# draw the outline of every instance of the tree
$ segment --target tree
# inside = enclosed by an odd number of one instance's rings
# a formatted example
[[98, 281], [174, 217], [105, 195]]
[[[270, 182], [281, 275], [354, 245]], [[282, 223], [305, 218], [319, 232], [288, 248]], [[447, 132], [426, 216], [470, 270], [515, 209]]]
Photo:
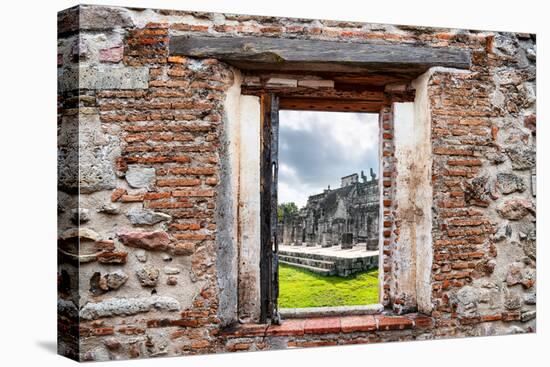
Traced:
[[285, 217], [292, 216], [298, 213], [298, 209], [297, 205], [293, 202], [288, 202], [290, 203], [282, 203], [278, 205], [278, 218], [280, 221]]

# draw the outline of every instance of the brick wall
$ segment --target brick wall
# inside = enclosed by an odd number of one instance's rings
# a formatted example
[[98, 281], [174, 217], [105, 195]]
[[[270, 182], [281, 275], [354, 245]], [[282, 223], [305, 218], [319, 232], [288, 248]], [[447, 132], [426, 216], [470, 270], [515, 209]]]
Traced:
[[[81, 6], [60, 12], [58, 25], [59, 237], [59, 353], [81, 360], [103, 360], [231, 351], [340, 344], [456, 336], [502, 334], [534, 331], [536, 295], [535, 290], [535, 203], [530, 176], [535, 167], [535, 37], [527, 34], [447, 30], [401, 26], [159, 10], [141, 10], [92, 6]], [[195, 59], [169, 55], [169, 37], [180, 35], [252, 35], [369, 43], [409, 44], [463, 48], [472, 52], [472, 66], [470, 71], [437, 70], [429, 80], [433, 162], [433, 229], [432, 314], [418, 321], [415, 315], [377, 317], [373, 327], [356, 328], [370, 320], [323, 320], [315, 332], [306, 332], [299, 322], [286, 323], [292, 334], [267, 331], [267, 325], [226, 331], [219, 316], [219, 279], [227, 275], [217, 268], [220, 246], [236, 245], [220, 241], [218, 225], [224, 160], [227, 148], [225, 98], [234, 81], [234, 68], [214, 59]], [[380, 111], [383, 172], [383, 301], [389, 312], [407, 301], [390, 292], [398, 280], [392, 276], [392, 254], [399, 239], [399, 223], [394, 216], [395, 165], [391, 102], [399, 99], [393, 95]]]
[[382, 224], [383, 228], [382, 235], [382, 257], [381, 266], [383, 295], [382, 300], [383, 305], [387, 307], [399, 303], [390, 296], [390, 288], [394, 286], [392, 275], [392, 266], [391, 261], [395, 243], [398, 235], [398, 231], [395, 220], [395, 179], [396, 173], [393, 137], [393, 122], [391, 105], [383, 107], [379, 114], [382, 138], [380, 139], [381, 145], [382, 175], [381, 176], [382, 183], [381, 187], [382, 199]]

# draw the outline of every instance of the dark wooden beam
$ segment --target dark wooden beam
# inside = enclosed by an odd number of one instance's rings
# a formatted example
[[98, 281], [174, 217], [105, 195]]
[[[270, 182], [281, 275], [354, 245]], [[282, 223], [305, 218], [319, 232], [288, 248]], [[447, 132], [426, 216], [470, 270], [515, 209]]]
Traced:
[[170, 54], [204, 58], [214, 58], [222, 60], [244, 70], [274, 70], [281, 71], [302, 70], [310, 72], [337, 72], [342, 73], [391, 72], [419, 74], [434, 66], [441, 66], [464, 69], [470, 68], [470, 53], [464, 50], [445, 47], [438, 48], [403, 44], [397, 45], [354, 43], [311, 40], [256, 37], [207, 37], [173, 36], [170, 41]]
[[[372, 89], [378, 87], [382, 87], [390, 83], [405, 83], [418, 76], [417, 72], [411, 73], [399, 72], [374, 72], [352, 73], [341, 73], [329, 71], [318, 72], [314, 72], [310, 70], [287, 70], [279, 72], [275, 70], [269, 70], [255, 69], [253, 70], [246, 70], [245, 74], [249, 76], [258, 76], [261, 78], [278, 77], [287, 78], [290, 76], [317, 76], [324, 79], [334, 80], [335, 84], [342, 85], [356, 85], [351, 90], [364, 89]], [[268, 69], [269, 64], [265, 64]]]
[[271, 144], [272, 136], [271, 114], [272, 110], [273, 95], [264, 93], [260, 98], [261, 116], [260, 121], [261, 125], [260, 146], [260, 209], [260, 283], [260, 323], [266, 323], [267, 319], [271, 316], [271, 298], [272, 282], [271, 284], [272, 262], [271, 230], [272, 186], [272, 166], [271, 162], [272, 148]]
[[377, 89], [377, 90], [368, 89], [360, 90], [355, 89], [345, 90], [339, 90], [332, 88], [317, 88], [319, 89], [300, 87], [276, 87], [254, 86], [249, 86], [243, 85], [241, 88], [241, 94], [246, 95], [251, 95], [260, 96], [268, 91], [275, 94], [281, 98], [308, 98], [327, 99], [356, 100], [363, 101], [380, 102], [384, 100], [384, 90]]
[[378, 113], [383, 105], [383, 101], [348, 100], [339, 98], [334, 99], [328, 98], [309, 98], [287, 97], [280, 97], [279, 108], [282, 110], [304, 110], [323, 111], [346, 112], [359, 112]]

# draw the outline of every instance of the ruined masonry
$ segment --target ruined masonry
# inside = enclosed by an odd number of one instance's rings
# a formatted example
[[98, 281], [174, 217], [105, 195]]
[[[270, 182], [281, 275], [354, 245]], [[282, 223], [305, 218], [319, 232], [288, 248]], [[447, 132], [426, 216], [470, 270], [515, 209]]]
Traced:
[[351, 248], [355, 245], [363, 244], [366, 250], [378, 250], [378, 232], [379, 200], [378, 181], [371, 168], [371, 180], [367, 182], [367, 177], [361, 172], [361, 183], [357, 174], [352, 174], [341, 179], [341, 187], [336, 189], [327, 188], [323, 193], [310, 196], [305, 207], [301, 208], [297, 214], [283, 217], [279, 230], [279, 236], [282, 240], [282, 244], [291, 245], [304, 245], [308, 246], [319, 245], [326, 247], [339, 245], [343, 248]]
[[[58, 13], [58, 353], [82, 362], [210, 353], [535, 332], [536, 322], [536, 36], [532, 34], [419, 27], [336, 21], [81, 5]], [[306, 211], [283, 224], [284, 242], [306, 245], [311, 242], [327, 245], [360, 244], [374, 250], [374, 233], [380, 233], [380, 306], [360, 315], [315, 316], [283, 319], [281, 325], [260, 322], [263, 279], [260, 270], [260, 164], [262, 113], [267, 94], [278, 96], [281, 109], [329, 108], [379, 113], [380, 119], [380, 179], [353, 183], [310, 198]], [[372, 237], [367, 216], [339, 217], [339, 207], [353, 208], [344, 192], [369, 188], [379, 181], [379, 202], [359, 204], [378, 208], [379, 220], [371, 217]], [[316, 62], [320, 49], [331, 49], [325, 62]]]
[[[378, 185], [378, 179], [371, 168], [370, 173], [370, 182], [361, 170], [361, 182], [357, 173], [352, 174], [341, 178], [341, 187], [336, 189], [326, 188], [323, 193], [310, 196], [305, 206], [299, 209], [299, 213], [285, 213], [282, 219], [278, 224], [278, 235], [281, 240], [279, 262], [309, 270], [319, 274], [347, 276], [357, 272], [370, 270], [378, 267], [379, 229], [379, 217], [380, 199]], [[305, 246], [306, 248], [298, 249], [287, 246]]]

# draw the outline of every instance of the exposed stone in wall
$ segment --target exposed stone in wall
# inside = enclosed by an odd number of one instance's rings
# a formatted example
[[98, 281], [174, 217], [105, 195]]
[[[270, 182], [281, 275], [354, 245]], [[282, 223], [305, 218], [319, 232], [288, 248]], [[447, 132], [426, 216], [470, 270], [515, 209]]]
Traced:
[[126, 180], [131, 187], [136, 188], [152, 188], [155, 182], [156, 176], [154, 168], [145, 167], [141, 167], [133, 165], [129, 165], [125, 174]]
[[117, 137], [104, 135], [102, 132], [100, 120], [98, 115], [93, 115], [81, 114], [78, 121], [79, 131], [79, 188], [82, 193], [89, 193], [102, 190], [115, 188], [116, 183], [115, 168], [114, 166], [116, 158], [120, 155], [120, 142]]
[[179, 310], [179, 303], [174, 299], [170, 297], [152, 296], [153, 297], [141, 298], [128, 298], [120, 299], [114, 298], [104, 301], [96, 303], [87, 303], [80, 311], [80, 317], [86, 320], [117, 315], [132, 315], [138, 313], [147, 312], [153, 309], [173, 311]]
[[496, 177], [497, 183], [496, 181], [497, 186], [501, 193], [505, 194], [509, 194], [517, 191], [522, 193], [526, 188], [524, 180], [519, 176], [515, 174], [511, 173], [498, 173]]
[[512, 164], [512, 168], [520, 170], [528, 169], [534, 167], [535, 163], [535, 150], [529, 147], [527, 147], [521, 144], [517, 144], [509, 147], [504, 150], [510, 159]]
[[534, 204], [529, 200], [521, 200], [513, 199], [504, 202], [497, 208], [497, 212], [504, 218], [511, 220], [519, 220], [523, 218], [529, 214], [535, 214]]
[[127, 214], [128, 217], [131, 223], [135, 225], [153, 225], [165, 221], [169, 221], [173, 218], [169, 215], [161, 212], [156, 212], [149, 210], [135, 209], [131, 209]]
[[110, 290], [115, 290], [119, 288], [127, 281], [128, 277], [125, 273], [118, 269], [117, 271], [103, 275], [99, 272], [94, 273], [90, 280], [90, 292], [95, 295], [99, 295], [104, 293]]
[[127, 9], [107, 7], [81, 7], [79, 14], [79, 28], [83, 30], [111, 30], [115, 28], [132, 28], [134, 24], [131, 13]]
[[[156, 10], [140, 10], [92, 6], [80, 6], [60, 13], [57, 63], [59, 76], [58, 117], [59, 166], [58, 199], [59, 246], [58, 297], [60, 353], [79, 360], [100, 360], [263, 349], [528, 332], [534, 331], [536, 318], [536, 247], [534, 186], [536, 119], [536, 44], [534, 35], [491, 32], [475, 32], [374, 24]], [[226, 246], [224, 253], [237, 257], [235, 234], [219, 227], [231, 207], [226, 156], [228, 145], [226, 98], [231, 87], [234, 93], [236, 70], [221, 61], [170, 55], [168, 43], [173, 35], [244, 36], [281, 37], [381, 44], [411, 44], [469, 50], [473, 60], [469, 71], [436, 70], [429, 79], [428, 92], [432, 126], [433, 188], [433, 260], [430, 284], [433, 309], [427, 320], [377, 320], [376, 330], [347, 333], [307, 334], [303, 325], [292, 336], [280, 331], [265, 337], [266, 325], [258, 335], [223, 336], [220, 328], [236, 320], [236, 310], [227, 313], [228, 297], [236, 297], [236, 289], [224, 294], [233, 283], [221, 281], [234, 258], [219, 260], [220, 246]], [[381, 285], [384, 305], [399, 310], [414, 302], [396, 291], [395, 269], [402, 224], [396, 214], [396, 162], [391, 101], [411, 101], [407, 88], [389, 88], [380, 114], [381, 138]], [[331, 80], [309, 84], [284, 75], [271, 76], [296, 82], [297, 88], [324, 89], [338, 85]], [[148, 268], [143, 287], [135, 271]]]
[[136, 270], [136, 275], [141, 285], [145, 287], [153, 287], [157, 284], [159, 276], [159, 270], [151, 265], [144, 265], [144, 266]]
[[126, 246], [132, 247], [141, 248], [152, 251], [162, 251], [167, 249], [169, 244], [169, 238], [166, 232], [160, 231], [156, 231], [154, 232], [127, 232], [119, 234], [119, 238], [122, 243]]

